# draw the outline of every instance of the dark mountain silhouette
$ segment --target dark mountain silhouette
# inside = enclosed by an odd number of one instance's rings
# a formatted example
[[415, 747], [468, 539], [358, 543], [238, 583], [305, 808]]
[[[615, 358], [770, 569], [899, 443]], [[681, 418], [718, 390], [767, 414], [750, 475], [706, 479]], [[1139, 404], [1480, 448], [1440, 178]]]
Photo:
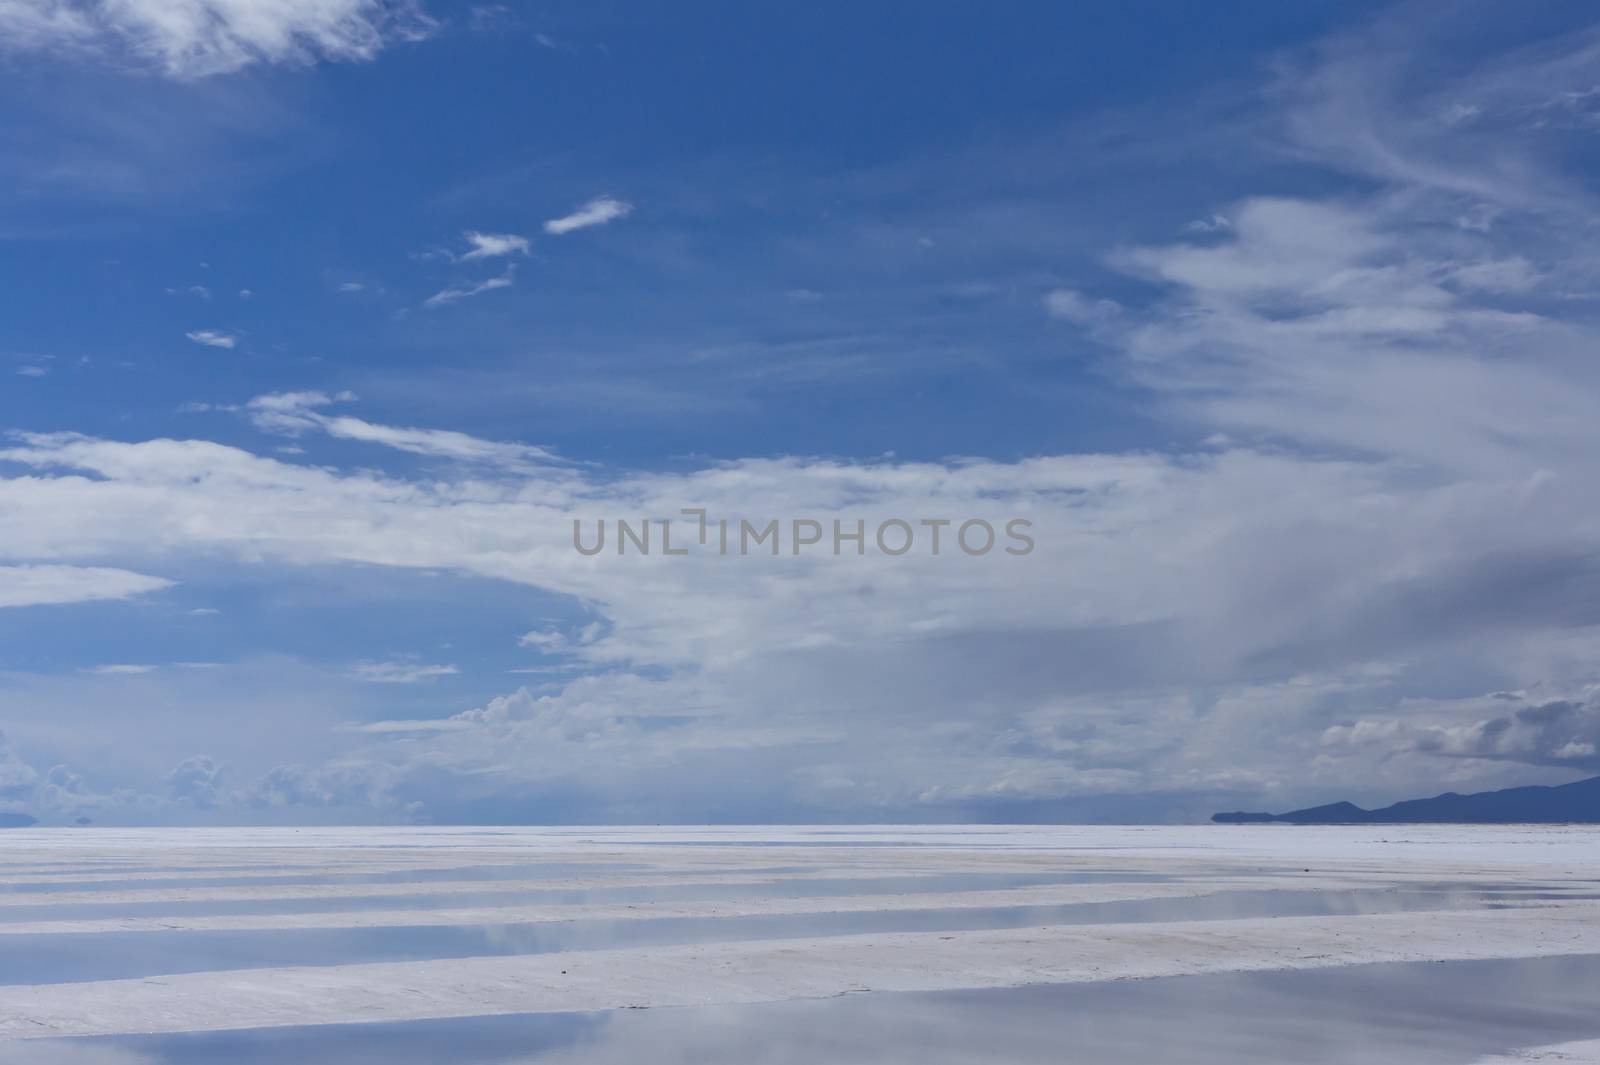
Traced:
[[1366, 824], [1407, 823], [1600, 823], [1600, 776], [1558, 786], [1530, 786], [1471, 794], [1445, 793], [1432, 798], [1403, 801], [1381, 809], [1367, 810], [1345, 801], [1281, 814], [1234, 812], [1214, 814], [1212, 821], [1220, 823]]
[[37, 823], [35, 818], [25, 813], [9, 812], [0, 812], [0, 828], [15, 828], [28, 827]]

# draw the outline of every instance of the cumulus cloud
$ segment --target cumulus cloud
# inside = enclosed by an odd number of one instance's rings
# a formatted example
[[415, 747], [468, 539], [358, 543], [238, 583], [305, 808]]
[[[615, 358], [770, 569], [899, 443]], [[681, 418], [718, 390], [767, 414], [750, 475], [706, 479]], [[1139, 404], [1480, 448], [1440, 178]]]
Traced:
[[1320, 740], [1329, 750], [1344, 751], [1380, 748], [1386, 756], [1410, 753], [1450, 758], [1506, 761], [1530, 765], [1600, 771], [1600, 703], [1592, 698], [1551, 699], [1522, 706], [1511, 713], [1484, 717], [1472, 715], [1476, 700], [1442, 721], [1410, 720], [1398, 718], [1372, 719], [1328, 728]]
[[47, 823], [60, 823], [120, 802], [117, 798], [94, 793], [79, 774], [66, 765], [56, 765], [42, 772], [30, 765], [12, 746], [4, 732], [0, 730], [0, 813], [20, 813]]
[[392, 41], [421, 39], [432, 32], [436, 23], [413, 0], [0, 0], [0, 49], [16, 53], [49, 53], [71, 57], [99, 57], [151, 66], [172, 77], [187, 79], [233, 72], [258, 63], [272, 64], [370, 60]]
[[546, 221], [543, 228], [549, 234], [560, 235], [593, 226], [603, 225], [626, 216], [633, 210], [632, 204], [607, 196], [601, 196], [589, 201], [566, 215]]
[[32, 797], [39, 780], [38, 773], [11, 750], [4, 733], [0, 731], [0, 804], [14, 804]]
[[230, 794], [231, 776], [229, 768], [208, 756], [201, 755], [185, 759], [165, 777], [169, 798], [174, 802], [202, 810], [207, 810], [231, 803], [234, 797]]
[[249, 797], [251, 804], [270, 808], [341, 807], [369, 811], [397, 805], [387, 789], [389, 773], [371, 763], [335, 761], [315, 767], [293, 764], [275, 767], [252, 786]]

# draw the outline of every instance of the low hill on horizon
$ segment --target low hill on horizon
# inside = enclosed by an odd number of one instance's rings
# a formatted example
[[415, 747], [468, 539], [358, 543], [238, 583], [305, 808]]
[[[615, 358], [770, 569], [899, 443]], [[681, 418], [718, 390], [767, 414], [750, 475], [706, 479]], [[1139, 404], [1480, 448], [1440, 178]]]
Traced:
[[1238, 811], [1214, 814], [1212, 821], [1218, 823], [1364, 824], [1421, 823], [1508, 824], [1515, 823], [1600, 823], [1600, 776], [1557, 786], [1529, 786], [1462, 795], [1451, 792], [1428, 798], [1403, 801], [1381, 809], [1367, 810], [1346, 801], [1279, 814]]

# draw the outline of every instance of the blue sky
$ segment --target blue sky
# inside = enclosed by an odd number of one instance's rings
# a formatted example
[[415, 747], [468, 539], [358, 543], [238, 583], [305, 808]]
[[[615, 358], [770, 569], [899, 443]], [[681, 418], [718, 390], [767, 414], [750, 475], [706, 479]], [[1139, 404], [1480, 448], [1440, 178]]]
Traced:
[[[1192, 5], [600, 5], [391, 3], [378, 0], [0, 0], [0, 262], [6, 299], [0, 374], [0, 807], [54, 822], [737, 820], [1194, 819], [1215, 810], [1574, 779], [1600, 770], [1595, 569], [1594, 158], [1600, 115], [1600, 38], [1582, 6]], [[687, 505], [753, 518], [1028, 517], [1039, 547], [1024, 557], [582, 558], [570, 546], [573, 519], [669, 517]]]

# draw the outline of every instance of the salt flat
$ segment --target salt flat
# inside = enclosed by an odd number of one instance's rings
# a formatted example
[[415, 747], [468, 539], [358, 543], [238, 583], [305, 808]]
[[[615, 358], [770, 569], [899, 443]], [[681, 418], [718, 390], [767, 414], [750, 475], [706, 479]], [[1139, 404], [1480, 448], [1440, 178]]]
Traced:
[[[122, 830], [10, 831], [0, 836], [0, 944], [18, 957], [68, 950], [91, 959], [43, 982], [22, 971], [0, 988], [0, 1039], [169, 1033], [665, 1006], [710, 1006], [799, 1000], [868, 992], [906, 993], [1419, 962], [1600, 955], [1600, 831], [1590, 827], [1288, 826], [1092, 827], [894, 826], [721, 828]], [[373, 962], [305, 950], [306, 936], [269, 938], [292, 929], [387, 935], [404, 960]], [[446, 926], [485, 930], [482, 956], [430, 955], [425, 931]], [[103, 978], [132, 949], [150, 976]], [[555, 928], [584, 946], [550, 945]], [[928, 918], [937, 931], [895, 931]]]
[[1513, 1065], [1544, 1062], [1553, 1065], [1597, 1065], [1600, 1061], [1600, 1040], [1594, 1041], [1583, 1041], [1528, 1048], [1505, 1055], [1482, 1059], [1475, 1065]]

